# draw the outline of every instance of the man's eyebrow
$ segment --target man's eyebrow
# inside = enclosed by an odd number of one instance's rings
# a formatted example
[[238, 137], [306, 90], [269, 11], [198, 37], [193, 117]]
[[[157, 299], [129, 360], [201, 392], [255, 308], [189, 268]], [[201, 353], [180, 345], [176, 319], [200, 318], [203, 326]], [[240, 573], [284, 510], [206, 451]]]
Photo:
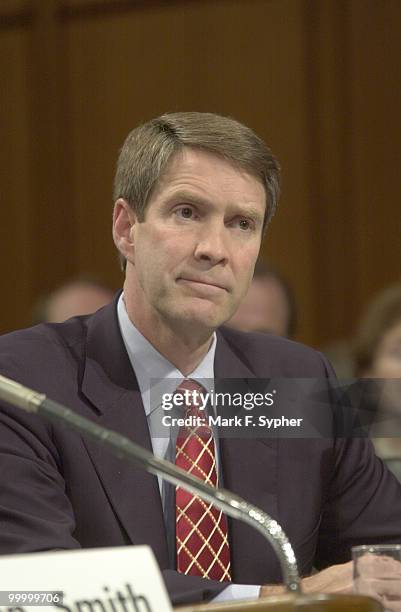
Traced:
[[[207, 198], [191, 193], [191, 192], [182, 190], [174, 193], [168, 198], [170, 202], [179, 201], [190, 204], [204, 206], [213, 206], [213, 202]], [[249, 206], [245, 204], [243, 206], [236, 204], [232, 206], [235, 213], [236, 214], [245, 216], [251, 218], [253, 221], [263, 223], [264, 214], [261, 214], [259, 210], [250, 205]]]
[[168, 199], [171, 201], [178, 201], [176, 200], [182, 201], [186, 203], [197, 204], [206, 206], [208, 205], [212, 205], [212, 202], [206, 198], [194, 194], [188, 191], [181, 190], [171, 194]]
[[260, 213], [260, 211], [252, 207], [250, 207], [245, 210], [243, 214], [248, 217], [249, 217], [256, 222], [258, 222], [262, 223], [264, 218], [264, 215]]

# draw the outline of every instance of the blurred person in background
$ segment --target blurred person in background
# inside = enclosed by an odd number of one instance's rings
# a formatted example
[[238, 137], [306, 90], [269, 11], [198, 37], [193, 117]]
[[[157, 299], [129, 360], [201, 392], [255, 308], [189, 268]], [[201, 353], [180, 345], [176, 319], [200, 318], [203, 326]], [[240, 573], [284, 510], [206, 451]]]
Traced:
[[296, 305], [293, 291], [288, 283], [278, 270], [258, 259], [252, 282], [246, 295], [235, 314], [226, 324], [231, 327], [238, 330], [248, 332], [266, 332], [285, 337], [293, 338], [295, 334], [297, 321]]
[[35, 324], [43, 322], [60, 323], [74, 316], [91, 314], [112, 301], [114, 293], [111, 289], [100, 283], [94, 280], [86, 279], [76, 279], [68, 282], [60, 286], [47, 295], [40, 298], [34, 306], [33, 311], [33, 321]]
[[[361, 377], [384, 379], [380, 403], [377, 409], [374, 427], [372, 431], [373, 440], [377, 454], [383, 458], [401, 482], [401, 439], [400, 435], [401, 415], [401, 282], [386, 289], [374, 298], [367, 308], [359, 326], [354, 348], [356, 376]], [[391, 433], [398, 433], [398, 437], [390, 437]]]

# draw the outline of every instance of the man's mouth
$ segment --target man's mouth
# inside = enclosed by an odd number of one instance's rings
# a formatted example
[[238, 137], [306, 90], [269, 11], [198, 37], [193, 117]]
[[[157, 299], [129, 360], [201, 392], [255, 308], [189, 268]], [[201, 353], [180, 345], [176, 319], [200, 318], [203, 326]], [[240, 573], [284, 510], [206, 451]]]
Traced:
[[196, 288], [207, 290], [209, 287], [213, 292], [213, 290], [222, 291], [229, 291], [226, 287], [220, 284], [213, 281], [203, 279], [199, 279], [190, 277], [179, 277], [176, 282], [182, 282]]

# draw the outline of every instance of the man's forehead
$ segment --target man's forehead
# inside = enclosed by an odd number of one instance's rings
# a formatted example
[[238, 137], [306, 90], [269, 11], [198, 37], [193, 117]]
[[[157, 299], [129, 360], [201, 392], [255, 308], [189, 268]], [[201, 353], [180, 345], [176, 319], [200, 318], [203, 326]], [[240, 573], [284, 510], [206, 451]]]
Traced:
[[259, 178], [238, 164], [226, 159], [222, 156], [209, 151], [194, 147], [182, 147], [181, 149], [173, 153], [162, 172], [154, 188], [154, 194], [170, 187], [173, 191], [175, 186], [180, 187], [181, 181], [201, 182], [207, 187], [213, 188], [215, 180], [219, 182], [220, 187], [226, 185], [228, 190], [232, 187], [234, 178], [236, 185], [242, 184], [242, 189], [251, 192], [253, 201], [263, 199], [264, 204], [266, 196], [264, 187]]

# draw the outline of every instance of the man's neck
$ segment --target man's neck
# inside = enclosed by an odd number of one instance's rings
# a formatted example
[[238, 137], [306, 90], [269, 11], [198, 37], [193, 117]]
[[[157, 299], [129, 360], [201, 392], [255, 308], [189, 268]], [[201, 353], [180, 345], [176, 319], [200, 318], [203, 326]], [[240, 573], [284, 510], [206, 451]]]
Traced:
[[213, 340], [213, 330], [195, 330], [193, 326], [184, 326], [180, 320], [177, 324], [161, 320], [157, 313], [143, 313], [137, 312], [130, 298], [129, 292], [124, 291], [124, 302], [129, 319], [142, 335], [151, 343], [153, 347], [171, 363], [186, 377], [193, 372], [207, 354]]

